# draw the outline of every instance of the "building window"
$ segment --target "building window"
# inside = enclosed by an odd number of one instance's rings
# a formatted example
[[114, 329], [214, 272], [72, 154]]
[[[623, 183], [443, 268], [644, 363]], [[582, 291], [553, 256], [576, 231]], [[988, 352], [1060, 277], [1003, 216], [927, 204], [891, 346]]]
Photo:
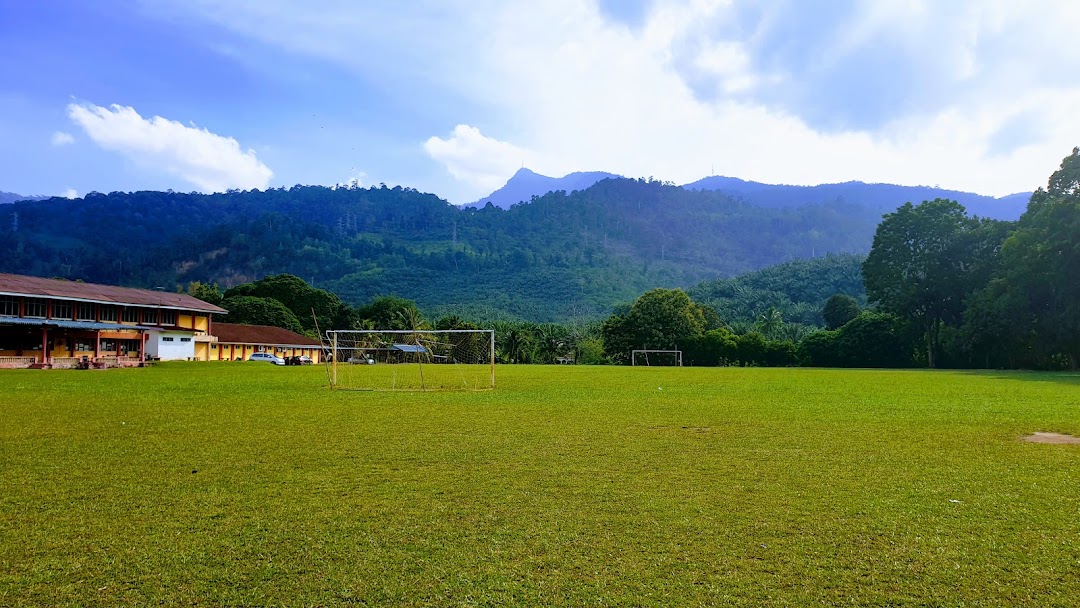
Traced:
[[160, 313], [160, 325], [175, 326], [176, 324], [176, 320], [177, 316], [175, 311], [163, 310]]
[[76, 308], [77, 319], [91, 321], [95, 320], [94, 311], [94, 305], [89, 303], [79, 303]]
[[158, 312], [156, 309], [143, 309], [142, 316], [142, 320], [143, 324], [157, 324]]
[[75, 351], [80, 351], [84, 352], [89, 351], [93, 351], [94, 347], [87, 338], [78, 338], [78, 337], [74, 339], [75, 341]]
[[138, 309], [131, 307], [125, 307], [122, 312], [121, 318], [123, 323], [138, 323]]
[[25, 317], [46, 318], [47, 303], [44, 299], [36, 298], [26, 298], [25, 303]]
[[0, 315], [11, 316], [19, 316], [19, 302], [17, 298], [12, 296], [0, 296]]
[[211, 350], [217, 350], [217, 344], [211, 344]]
[[100, 309], [100, 321], [107, 322], [116, 322], [118, 317], [116, 308], [112, 306], [101, 306]]
[[57, 301], [52, 304], [51, 318], [55, 319], [68, 320], [72, 319], [73, 308], [70, 302], [61, 302]]
[[162, 342], [173, 342], [175, 338], [171, 337], [162, 337]]
[[180, 338], [181, 343], [182, 342], [190, 342], [191, 340], [191, 338], [187, 337], [184, 337]]

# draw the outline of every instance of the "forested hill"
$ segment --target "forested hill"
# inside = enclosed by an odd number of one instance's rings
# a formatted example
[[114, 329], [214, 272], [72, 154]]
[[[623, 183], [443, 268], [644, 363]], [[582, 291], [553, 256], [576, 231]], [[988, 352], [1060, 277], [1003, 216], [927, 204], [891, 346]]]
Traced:
[[469, 318], [559, 321], [574, 316], [603, 317], [616, 303], [629, 302], [649, 288], [687, 286], [791, 260], [841, 252], [867, 253], [880, 215], [856, 204], [838, 201], [798, 207], [760, 208], [718, 192], [692, 191], [654, 181], [609, 179], [572, 194], [550, 193], [513, 208], [459, 209], [434, 196], [406, 188], [349, 188], [301, 187], [208, 195], [165, 192], [91, 194], [81, 199], [13, 203], [0, 210], [1, 271], [133, 286], [174, 288], [193, 281], [216, 282], [226, 287], [275, 273], [293, 273], [357, 306], [377, 295], [392, 294], [410, 298], [432, 314], [453, 313]]
[[1025, 210], [1032, 193], [1019, 193], [997, 198], [972, 193], [925, 186], [904, 186], [889, 184], [869, 184], [857, 181], [811, 186], [774, 185], [742, 180], [737, 178], [714, 176], [702, 179], [684, 186], [687, 190], [710, 190], [722, 192], [764, 207], [784, 207], [840, 201], [855, 203], [882, 213], [890, 212], [907, 202], [915, 203], [942, 198], [956, 201], [965, 206], [969, 215], [1002, 220], [1017, 220]]
[[0, 204], [6, 204], [24, 200], [42, 200], [50, 197], [38, 196], [27, 196], [14, 193], [0, 191]]

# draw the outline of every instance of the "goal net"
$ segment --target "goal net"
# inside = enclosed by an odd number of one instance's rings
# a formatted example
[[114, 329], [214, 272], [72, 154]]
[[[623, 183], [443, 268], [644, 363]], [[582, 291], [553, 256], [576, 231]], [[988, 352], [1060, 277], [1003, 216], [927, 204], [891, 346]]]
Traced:
[[440, 330], [418, 331], [380, 330], [328, 330], [325, 336], [329, 365], [328, 372], [331, 389], [372, 390], [485, 390], [495, 388], [494, 330]]
[[682, 351], [676, 350], [657, 350], [641, 349], [632, 351], [632, 366], [683, 366]]

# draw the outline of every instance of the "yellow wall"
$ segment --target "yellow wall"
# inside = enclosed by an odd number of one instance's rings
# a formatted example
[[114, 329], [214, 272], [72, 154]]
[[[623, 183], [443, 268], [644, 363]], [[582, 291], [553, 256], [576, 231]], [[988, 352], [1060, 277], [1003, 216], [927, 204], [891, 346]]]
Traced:
[[177, 325], [182, 328], [194, 328], [192, 315], [179, 314], [177, 318]]
[[210, 351], [209, 344], [205, 342], [196, 342], [195, 345], [195, 350], [194, 357], [196, 360], [205, 361], [209, 359], [209, 353]]
[[202, 331], [207, 332], [209, 329], [209, 317], [207, 316], [200, 315], [195, 317], [194, 324], [195, 322], [194, 329], [197, 331]]
[[267, 352], [283, 358], [293, 356], [306, 355], [312, 359], [313, 363], [319, 363], [321, 359], [321, 349], [317, 347], [299, 348], [265, 347], [249, 344], [235, 344], [217, 343], [217, 349], [210, 348], [208, 344], [203, 343], [204, 350], [200, 350], [200, 344], [196, 343], [196, 359], [203, 360], [232, 360], [237, 357], [242, 357], [246, 361], [254, 352]]

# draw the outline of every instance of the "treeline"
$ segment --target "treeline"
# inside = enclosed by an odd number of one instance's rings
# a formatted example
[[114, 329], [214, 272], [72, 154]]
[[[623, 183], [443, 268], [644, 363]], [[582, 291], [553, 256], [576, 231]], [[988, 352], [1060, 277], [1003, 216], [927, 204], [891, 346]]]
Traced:
[[[869, 307], [863, 309], [856, 289], [838, 290], [819, 310], [825, 329], [797, 332], [785, 331], [785, 313], [795, 310], [776, 294], [799, 288], [788, 272], [776, 290], [761, 290], [744, 278], [707, 283], [692, 290], [699, 302], [680, 290], [658, 289], [646, 293], [602, 323], [601, 331], [606, 355], [616, 362], [627, 362], [633, 349], [680, 349], [690, 365], [807, 365], [812, 366], [1076, 369], [1080, 360], [1080, 149], [1074, 149], [1049, 180], [1048, 187], [1034, 193], [1024, 214], [1016, 223], [970, 217], [956, 201], [938, 199], [915, 205], [909, 203], [884, 216], [875, 233], [873, 245], [860, 270]], [[742, 291], [755, 294], [751, 310], [738, 308], [747, 301], [727, 297]], [[758, 317], [754, 324], [729, 319], [745, 318], [750, 310]]]
[[[593, 364], [624, 361], [615, 344], [604, 342], [603, 323], [584, 309], [569, 315], [560, 323], [540, 323], [473, 314], [421, 309], [415, 301], [392, 295], [377, 296], [359, 306], [351, 306], [330, 291], [314, 288], [299, 277], [282, 273], [222, 290], [218, 285], [194, 282], [187, 286], [188, 293], [229, 310], [227, 322], [274, 325], [316, 337], [322, 329], [402, 329], [406, 330], [483, 328], [496, 330], [497, 355], [500, 362], [531, 363], [575, 362]], [[703, 282], [690, 290], [710, 319], [710, 330], [722, 325], [736, 338], [745, 334], [746, 349], [757, 348], [754, 335], [791, 342], [821, 328], [831, 318], [829, 293], [843, 293], [856, 309], [865, 300], [858, 272], [864, 257], [852, 255], [834, 255], [816, 259], [787, 262], [730, 279]], [[722, 358], [732, 363], [768, 364], [776, 361], [776, 357], [732, 357], [729, 353]], [[625, 313], [631, 305], [616, 307], [616, 314]], [[692, 358], [696, 365], [707, 359], [704, 355]], [[642, 343], [636, 337], [630, 343]]]
[[1018, 222], [999, 222], [967, 217], [962, 207], [953, 201], [933, 200], [917, 206], [907, 205], [886, 216], [876, 231], [873, 246], [862, 270], [868, 297], [877, 307], [906, 324], [922, 345], [913, 356], [916, 364], [932, 367], [958, 367], [1076, 369], [1080, 360], [1080, 149], [1075, 149], [1050, 177], [1047, 188], [1036, 191]]
[[718, 277], [732, 276], [786, 261], [843, 252], [866, 254], [880, 216], [856, 204], [841, 201], [785, 208], [760, 208], [718, 192], [697, 192], [650, 180], [608, 179], [570, 195], [557, 191], [510, 208], [459, 209], [434, 196], [403, 187], [333, 188], [311, 186], [206, 195], [170, 192], [92, 193], [83, 198], [14, 203], [0, 208], [0, 242], [5, 243], [0, 271], [149, 288], [215, 283], [226, 289], [278, 274], [290, 274], [334, 293], [351, 306], [361, 306], [380, 294], [408, 297], [434, 316], [455, 315], [486, 320], [560, 322], [585, 314], [599, 321], [615, 307], [654, 287], [686, 287]]

